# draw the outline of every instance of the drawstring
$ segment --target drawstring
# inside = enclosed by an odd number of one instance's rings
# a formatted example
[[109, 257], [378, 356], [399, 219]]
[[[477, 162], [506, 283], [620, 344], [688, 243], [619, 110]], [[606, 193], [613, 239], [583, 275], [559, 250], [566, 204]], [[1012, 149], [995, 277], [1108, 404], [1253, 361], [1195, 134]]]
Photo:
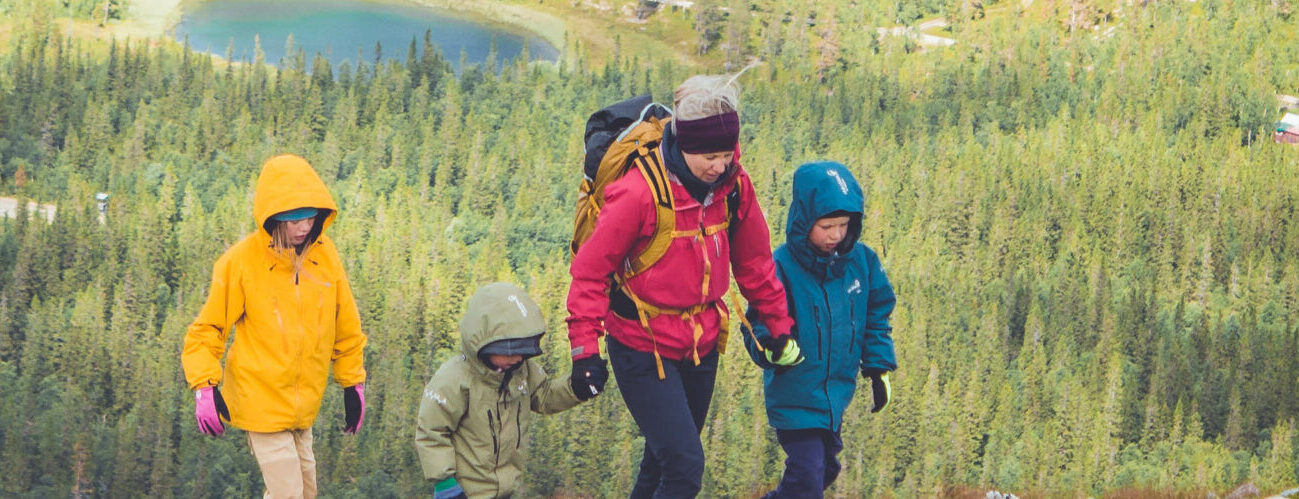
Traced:
[[[747, 331], [753, 340], [753, 342], [759, 352], [766, 351], [758, 340], [751, 324], [747, 317], [747, 314], [741, 312], [739, 315], [742, 326], [742, 330]], [[740, 303], [734, 287], [729, 292], [735, 310], [740, 311]], [[728, 328], [724, 328], [723, 331], [729, 333]], [[724, 348], [719, 348], [724, 354]]]
[[680, 317], [684, 320], [687, 320], [691, 322], [693, 326], [692, 359], [697, 367], [700, 363], [700, 358], [698, 352], [698, 343], [702, 336], [703, 332], [702, 324], [698, 320], [695, 314], [691, 314], [687, 312], [683, 312]]
[[[638, 315], [640, 323], [650, 337], [652, 344], [653, 354], [655, 358], [657, 373], [660, 380], [666, 379], [661, 357], [657, 347], [657, 343], [652, 329], [649, 327], [647, 313], [645, 310], [638, 306]], [[629, 289], [628, 291], [629, 296], [631, 296]]]
[[620, 288], [633, 302], [636, 306], [638, 318], [641, 326], [647, 333], [651, 340], [652, 344], [653, 353], [656, 363], [657, 373], [660, 380], [666, 379], [661, 357], [657, 347], [657, 343], [653, 331], [649, 325], [649, 312], [645, 303], [641, 301], [637, 295], [627, 286], [625, 282], [619, 282]]

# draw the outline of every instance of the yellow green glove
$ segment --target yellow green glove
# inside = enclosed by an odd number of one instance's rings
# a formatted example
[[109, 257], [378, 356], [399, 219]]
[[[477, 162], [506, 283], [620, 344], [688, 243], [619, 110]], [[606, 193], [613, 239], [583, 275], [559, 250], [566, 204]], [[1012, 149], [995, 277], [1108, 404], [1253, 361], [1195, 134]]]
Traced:
[[862, 369], [862, 375], [872, 381], [872, 392], [874, 403], [870, 412], [875, 413], [879, 412], [887, 406], [891, 398], [891, 384], [889, 380], [889, 372], [878, 369]]
[[791, 367], [799, 364], [805, 360], [797, 343], [792, 337], [787, 335], [780, 338], [771, 340], [768, 345], [764, 345], [765, 349], [764, 354], [767, 361], [772, 364], [778, 367]]

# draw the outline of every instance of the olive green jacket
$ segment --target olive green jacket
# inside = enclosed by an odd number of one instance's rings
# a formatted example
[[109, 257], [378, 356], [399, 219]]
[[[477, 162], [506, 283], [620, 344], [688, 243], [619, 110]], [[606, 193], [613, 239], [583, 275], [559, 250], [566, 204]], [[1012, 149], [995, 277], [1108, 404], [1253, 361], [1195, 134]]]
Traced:
[[533, 337], [544, 333], [545, 325], [538, 306], [520, 289], [510, 284], [496, 283], [482, 287], [470, 300], [468, 309], [460, 324], [463, 352], [442, 365], [425, 387], [422, 397], [415, 442], [424, 477], [435, 483], [453, 475], [470, 498], [509, 497], [515, 493], [523, 465], [522, 449], [526, 439], [525, 433], [531, 412], [551, 414], [576, 406], [579, 402], [566, 377], [550, 378], [535, 360], [526, 359], [508, 376], [491, 368], [478, 358], [478, 351], [490, 343], [503, 339]]

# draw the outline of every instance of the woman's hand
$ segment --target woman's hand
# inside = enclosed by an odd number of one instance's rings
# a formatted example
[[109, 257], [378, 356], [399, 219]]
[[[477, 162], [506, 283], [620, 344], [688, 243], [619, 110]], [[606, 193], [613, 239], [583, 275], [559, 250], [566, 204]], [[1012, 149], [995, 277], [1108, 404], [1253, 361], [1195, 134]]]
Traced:
[[585, 401], [594, 397], [602, 392], [608, 379], [608, 372], [604, 360], [598, 355], [573, 360], [570, 378], [570, 385], [579, 400]]

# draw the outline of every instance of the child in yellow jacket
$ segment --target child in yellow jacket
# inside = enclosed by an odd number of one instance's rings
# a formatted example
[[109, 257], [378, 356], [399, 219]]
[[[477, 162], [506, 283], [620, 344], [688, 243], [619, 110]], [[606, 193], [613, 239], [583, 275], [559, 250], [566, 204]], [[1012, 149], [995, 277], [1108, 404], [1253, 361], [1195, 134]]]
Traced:
[[[249, 443], [263, 474], [268, 497], [314, 497], [316, 493], [315, 464], [311, 433], [332, 364], [335, 381], [344, 388], [347, 433], [355, 433], [363, 423], [365, 373], [363, 355], [366, 339], [348, 280], [335, 246], [325, 232], [339, 211], [327, 188], [307, 161], [288, 153], [267, 159], [257, 182], [253, 210], [258, 228], [226, 251], [214, 264], [212, 282], [206, 303], [186, 333], [181, 360], [187, 382], [196, 395], [196, 419], [201, 432], [215, 437], [225, 432], [222, 419], [247, 432]], [[229, 334], [235, 334], [223, 371], [221, 361]]]

